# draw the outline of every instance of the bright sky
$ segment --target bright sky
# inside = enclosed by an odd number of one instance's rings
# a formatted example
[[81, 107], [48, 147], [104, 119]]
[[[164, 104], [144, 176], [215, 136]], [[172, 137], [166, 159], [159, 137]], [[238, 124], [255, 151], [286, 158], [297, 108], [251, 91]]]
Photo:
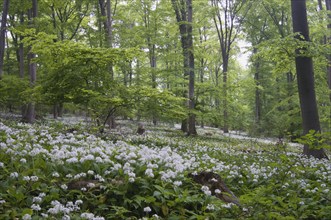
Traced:
[[238, 60], [240, 64], [243, 68], [248, 68], [249, 57], [251, 54], [251, 52], [250, 52], [248, 47], [251, 45], [247, 42], [242, 40], [238, 42], [238, 44], [240, 48], [240, 54], [238, 56]]

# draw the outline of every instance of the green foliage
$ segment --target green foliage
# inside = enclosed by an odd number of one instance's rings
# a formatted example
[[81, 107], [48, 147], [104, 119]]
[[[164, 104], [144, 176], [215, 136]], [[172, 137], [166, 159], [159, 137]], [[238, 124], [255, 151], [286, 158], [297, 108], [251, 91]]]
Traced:
[[168, 90], [164, 90], [164, 91], [147, 87], [137, 87], [133, 89], [132, 93], [135, 105], [138, 112], [140, 111], [142, 116], [148, 119], [158, 118], [165, 121], [170, 120], [180, 120], [185, 118], [186, 114], [182, 104], [186, 100], [183, 98], [177, 97]]
[[24, 95], [29, 88], [30, 90], [28, 82], [26, 79], [22, 79], [17, 76], [13, 75], [4, 75], [2, 80], [0, 80], [0, 95], [1, 93], [0, 102], [0, 106], [4, 107], [15, 108], [19, 108], [22, 103], [26, 103], [28, 100], [29, 96]]
[[[102, 122], [111, 114], [117, 117], [125, 117], [174, 122], [182, 120], [189, 113], [185, 106], [186, 100], [181, 98], [187, 93], [187, 80], [183, 76], [181, 41], [175, 15], [171, 4], [166, 1], [128, 1], [126, 5], [116, 1], [111, 1], [112, 27], [111, 46], [106, 43], [105, 16], [101, 15], [99, 1], [87, 1], [51, 0], [38, 2], [38, 18], [35, 18], [32, 26], [27, 11], [33, 6], [30, 0], [13, 0], [10, 5], [7, 39], [6, 44], [3, 80], [0, 83], [0, 106], [19, 111], [20, 105], [30, 102], [35, 102], [38, 114], [42, 111], [47, 112], [56, 105], [70, 106], [69, 110], [75, 111], [79, 110]], [[294, 59], [296, 55], [313, 57], [316, 88], [322, 131], [330, 131], [330, 103], [326, 72], [327, 58], [331, 50], [330, 45], [324, 42], [324, 37], [328, 35], [328, 10], [319, 9], [316, 1], [307, 1], [311, 42], [303, 42], [297, 33], [292, 35], [290, 7], [290, 1], [269, 0], [247, 1], [234, 19], [241, 23], [237, 41], [231, 42], [227, 89], [225, 92], [222, 83], [222, 69], [223, 61], [213, 16], [216, 10], [206, 1], [193, 1], [193, 28], [195, 67], [195, 108], [194, 112], [199, 123], [221, 127], [224, 123], [224, 108], [228, 108], [228, 121], [230, 130], [246, 130], [255, 135], [283, 136], [288, 133], [292, 136], [296, 136], [302, 132], [295, 72]], [[18, 79], [18, 49], [23, 42], [25, 73], [27, 75], [27, 54], [30, 50], [38, 56], [31, 62], [37, 62], [37, 80], [35, 85], [30, 87], [27, 79]], [[243, 50], [241, 41], [248, 43], [247, 54], [252, 53], [249, 68], [244, 70], [238, 66], [238, 52]], [[256, 115], [256, 98], [259, 93], [261, 111], [259, 120]], [[152, 55], [156, 61], [156, 67], [151, 67]], [[226, 96], [227, 106], [221, 105]]]
[[[307, 219], [327, 219], [330, 213], [330, 183], [329, 179], [330, 167], [329, 161], [303, 157], [296, 153], [297, 149], [288, 146], [285, 153], [273, 144], [263, 144], [258, 142], [237, 140], [219, 135], [217, 129], [210, 129], [214, 136], [183, 137], [181, 133], [161, 127], [154, 127], [144, 136], [131, 134], [125, 129], [116, 135], [116, 139], [108, 138], [101, 139], [87, 133], [83, 124], [71, 125], [49, 122], [49, 126], [41, 125], [28, 125], [12, 122], [0, 122], [0, 218], [5, 219], [21, 218], [28, 213], [33, 219], [43, 218], [62, 218], [67, 215], [73, 219], [82, 219], [84, 214], [88, 213], [108, 219], [137, 219], [145, 217], [151, 219]], [[205, 194], [201, 189], [201, 185], [194, 183], [187, 174], [209, 169], [219, 174], [227, 185], [240, 200], [241, 206], [227, 204], [213, 196]], [[74, 133], [69, 133], [68, 128], [75, 128]], [[199, 130], [199, 132], [206, 132], [209, 130]]]
[[319, 131], [310, 130], [308, 133], [296, 139], [297, 142], [307, 146], [310, 148], [308, 149], [319, 149], [323, 148], [326, 149], [331, 150], [331, 137], [329, 132], [323, 133], [317, 132]]

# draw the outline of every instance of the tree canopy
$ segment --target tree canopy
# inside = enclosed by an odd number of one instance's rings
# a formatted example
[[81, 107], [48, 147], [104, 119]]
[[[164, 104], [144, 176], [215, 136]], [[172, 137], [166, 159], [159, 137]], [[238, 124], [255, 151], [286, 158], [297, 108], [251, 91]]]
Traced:
[[[99, 122], [99, 126], [104, 127], [110, 118], [127, 118], [152, 121], [155, 125], [159, 122], [181, 122], [188, 119], [191, 134], [195, 134], [194, 126], [212, 126], [221, 128], [225, 132], [232, 130], [248, 131], [251, 135], [273, 136], [281, 138], [288, 137], [294, 140], [303, 134], [295, 61], [296, 52], [301, 51], [301, 56], [310, 57], [314, 63], [313, 67], [316, 99], [321, 131], [326, 134], [330, 131], [330, 58], [330, 1], [317, 0], [307, 1], [307, 19], [310, 30], [310, 41], [302, 41], [293, 34], [291, 7], [290, 1], [274, 0], [248, 0], [244, 1], [232, 0], [189, 1], [183, 0], [150, 0], [138, 1], [116, 0], [83, 1], [55, 0], [36, 1], [20, 0], [5, 0], [0, 3], [2, 10], [0, 40], [0, 108], [2, 112], [12, 112], [35, 117], [41, 117], [53, 111], [56, 118], [64, 112], [83, 111]], [[248, 60], [241, 60], [243, 53]]]

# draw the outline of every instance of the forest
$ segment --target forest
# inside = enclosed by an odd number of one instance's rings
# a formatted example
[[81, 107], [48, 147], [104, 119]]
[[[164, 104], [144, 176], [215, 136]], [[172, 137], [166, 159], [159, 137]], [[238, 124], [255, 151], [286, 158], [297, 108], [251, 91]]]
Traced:
[[0, 219], [328, 219], [331, 214], [331, 165], [330, 161], [331, 141], [331, 0], [97, 0], [0, 0], [0, 35]]

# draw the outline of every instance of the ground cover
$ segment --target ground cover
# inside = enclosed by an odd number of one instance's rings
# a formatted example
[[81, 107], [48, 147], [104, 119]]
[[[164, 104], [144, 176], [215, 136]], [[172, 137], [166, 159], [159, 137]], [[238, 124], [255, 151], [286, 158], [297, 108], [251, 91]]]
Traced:
[[[123, 124], [118, 130], [99, 135], [82, 124], [48, 123], [31, 125], [1, 120], [0, 128], [0, 219], [167, 219], [328, 219], [331, 214], [331, 165], [330, 161], [304, 157], [296, 146], [264, 143], [252, 140], [240, 140], [222, 135], [217, 129], [199, 129], [199, 137], [186, 137], [179, 131], [174, 128], [164, 127], [147, 127], [145, 135], [135, 135], [135, 126], [132, 122]], [[201, 170], [218, 174], [232, 191], [240, 199], [240, 206], [217, 199], [208, 188], [193, 181], [190, 175], [198, 174]]]

